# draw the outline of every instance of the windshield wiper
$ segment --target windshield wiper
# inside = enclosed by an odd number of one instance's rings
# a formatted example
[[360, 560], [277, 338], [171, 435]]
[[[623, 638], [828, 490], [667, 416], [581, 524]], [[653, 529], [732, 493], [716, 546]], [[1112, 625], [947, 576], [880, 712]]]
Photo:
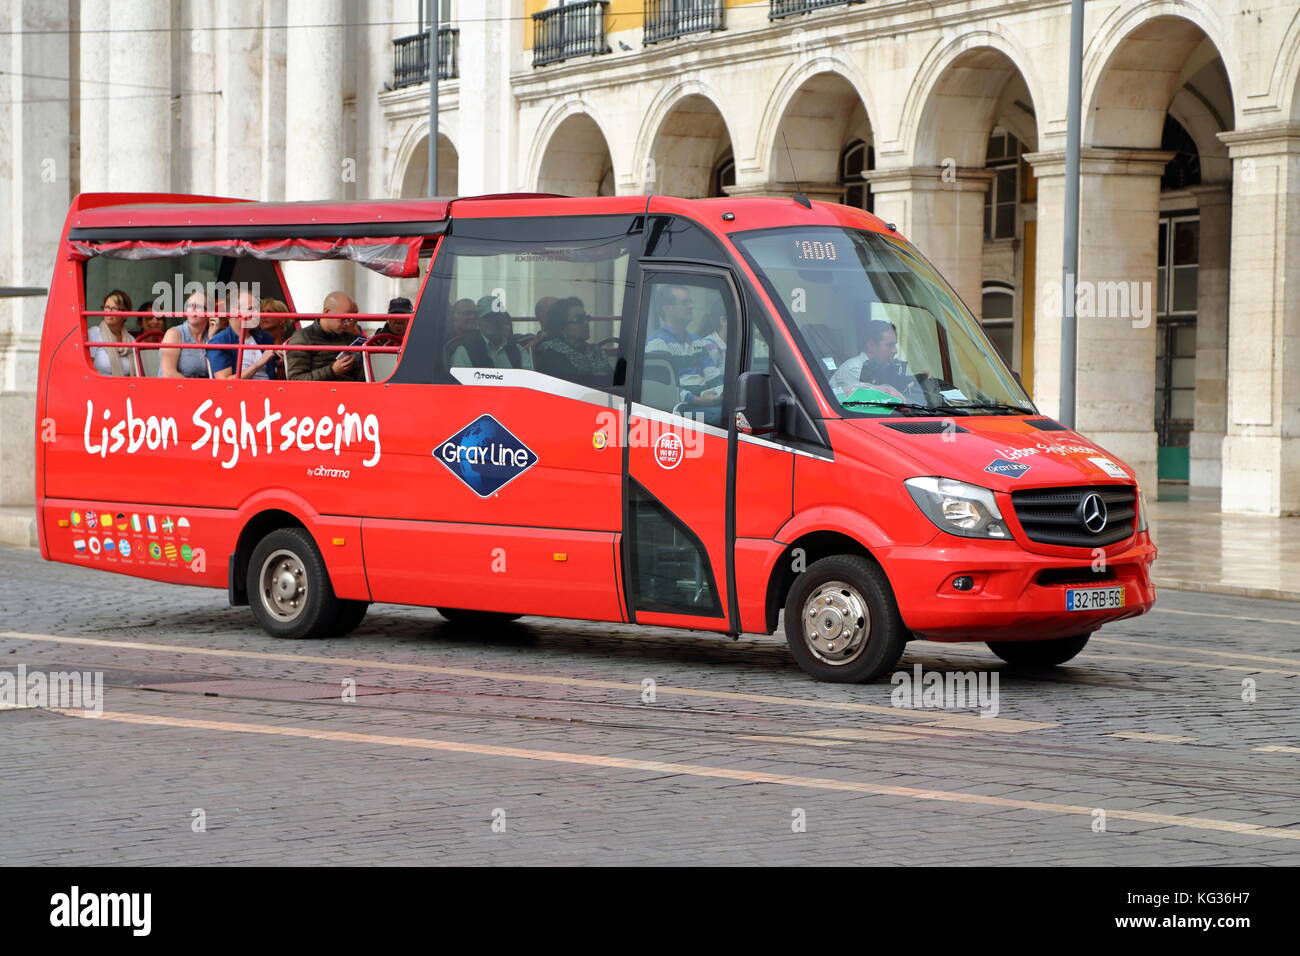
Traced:
[[860, 401], [852, 400], [844, 400], [839, 403], [846, 407], [868, 406], [875, 407], [883, 407], [906, 414], [927, 414], [950, 415], [952, 410], [956, 409], [960, 410], [961, 406], [934, 406], [904, 402]]
[[987, 403], [971, 403], [953, 407], [967, 409], [986, 409], [1006, 411], [1027, 415], [1037, 415], [1039, 413], [1031, 409], [1027, 409], [1021, 406], [995, 402]]

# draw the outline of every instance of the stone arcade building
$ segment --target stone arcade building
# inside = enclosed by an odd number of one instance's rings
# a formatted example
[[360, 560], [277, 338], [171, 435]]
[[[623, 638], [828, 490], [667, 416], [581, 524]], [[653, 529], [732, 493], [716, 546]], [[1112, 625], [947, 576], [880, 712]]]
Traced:
[[[443, 195], [535, 190], [574, 194], [791, 195], [866, 205], [915, 241], [963, 296], [1045, 412], [1057, 408], [1069, 10], [1060, 0], [441, 0], [438, 189]], [[1300, 514], [1300, 302], [1285, 289], [1300, 282], [1300, 0], [1087, 0], [1084, 56], [1078, 407], [1079, 428], [1135, 466], [1149, 490], [1160, 476], [1220, 489], [1224, 511]], [[429, 139], [423, 0], [0, 0], [0, 169], [9, 200], [0, 205], [0, 286], [46, 286], [66, 205], [77, 191], [165, 190], [279, 200], [424, 195]], [[32, 414], [42, 297], [0, 298], [0, 505], [31, 505]], [[396, 290], [377, 275], [356, 296], [373, 307]]]

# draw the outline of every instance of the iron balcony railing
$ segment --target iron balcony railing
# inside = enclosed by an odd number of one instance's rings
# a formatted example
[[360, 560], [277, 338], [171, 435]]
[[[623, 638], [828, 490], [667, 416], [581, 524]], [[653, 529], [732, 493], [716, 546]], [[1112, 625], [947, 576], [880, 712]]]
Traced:
[[644, 12], [645, 22], [643, 43], [651, 44], [688, 34], [724, 30], [724, 8], [722, 0], [645, 0]]
[[828, 7], [862, 3], [866, 0], [769, 0], [769, 19], [773, 20], [799, 14], [807, 13], [814, 10]]
[[[393, 40], [395, 64], [393, 88], [395, 89], [428, 82], [428, 31]], [[438, 76], [441, 81], [458, 78], [458, 29], [448, 27], [438, 29]]]
[[606, 40], [605, 22], [608, 0], [583, 0], [544, 10], [532, 15], [534, 27], [533, 67], [537, 67], [579, 56], [610, 53]]

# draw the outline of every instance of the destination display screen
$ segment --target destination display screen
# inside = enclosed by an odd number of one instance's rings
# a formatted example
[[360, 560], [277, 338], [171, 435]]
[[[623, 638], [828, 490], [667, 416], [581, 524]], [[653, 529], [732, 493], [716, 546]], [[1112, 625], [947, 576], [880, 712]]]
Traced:
[[837, 244], [834, 240], [826, 239], [793, 239], [793, 260], [798, 263], [834, 263], [841, 260], [841, 253]]

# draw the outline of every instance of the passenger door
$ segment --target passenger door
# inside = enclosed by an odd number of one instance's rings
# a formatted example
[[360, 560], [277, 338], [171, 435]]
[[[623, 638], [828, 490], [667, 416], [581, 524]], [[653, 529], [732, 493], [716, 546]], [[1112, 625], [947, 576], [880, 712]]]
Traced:
[[385, 460], [401, 471], [403, 494], [381, 502], [379, 514], [363, 521], [365, 557], [373, 600], [521, 614], [618, 621], [626, 620], [619, 580], [619, 543], [622, 526], [624, 469], [619, 438], [623, 430], [624, 314], [631, 315], [636, 263], [642, 244], [637, 215], [593, 217], [467, 218], [454, 220], [444, 238], [410, 330], [402, 362], [389, 381], [375, 384], [402, 413], [402, 437], [386, 435]]
[[[629, 610], [636, 623], [729, 631], [739, 630], [735, 610], [731, 546], [735, 534], [732, 495], [735, 468], [734, 389], [741, 311], [734, 281], [727, 270], [707, 266], [643, 265], [638, 302], [639, 327], [633, 359], [625, 440], [626, 469], [623, 550], [624, 580]], [[711, 341], [704, 336], [716, 323]]]

